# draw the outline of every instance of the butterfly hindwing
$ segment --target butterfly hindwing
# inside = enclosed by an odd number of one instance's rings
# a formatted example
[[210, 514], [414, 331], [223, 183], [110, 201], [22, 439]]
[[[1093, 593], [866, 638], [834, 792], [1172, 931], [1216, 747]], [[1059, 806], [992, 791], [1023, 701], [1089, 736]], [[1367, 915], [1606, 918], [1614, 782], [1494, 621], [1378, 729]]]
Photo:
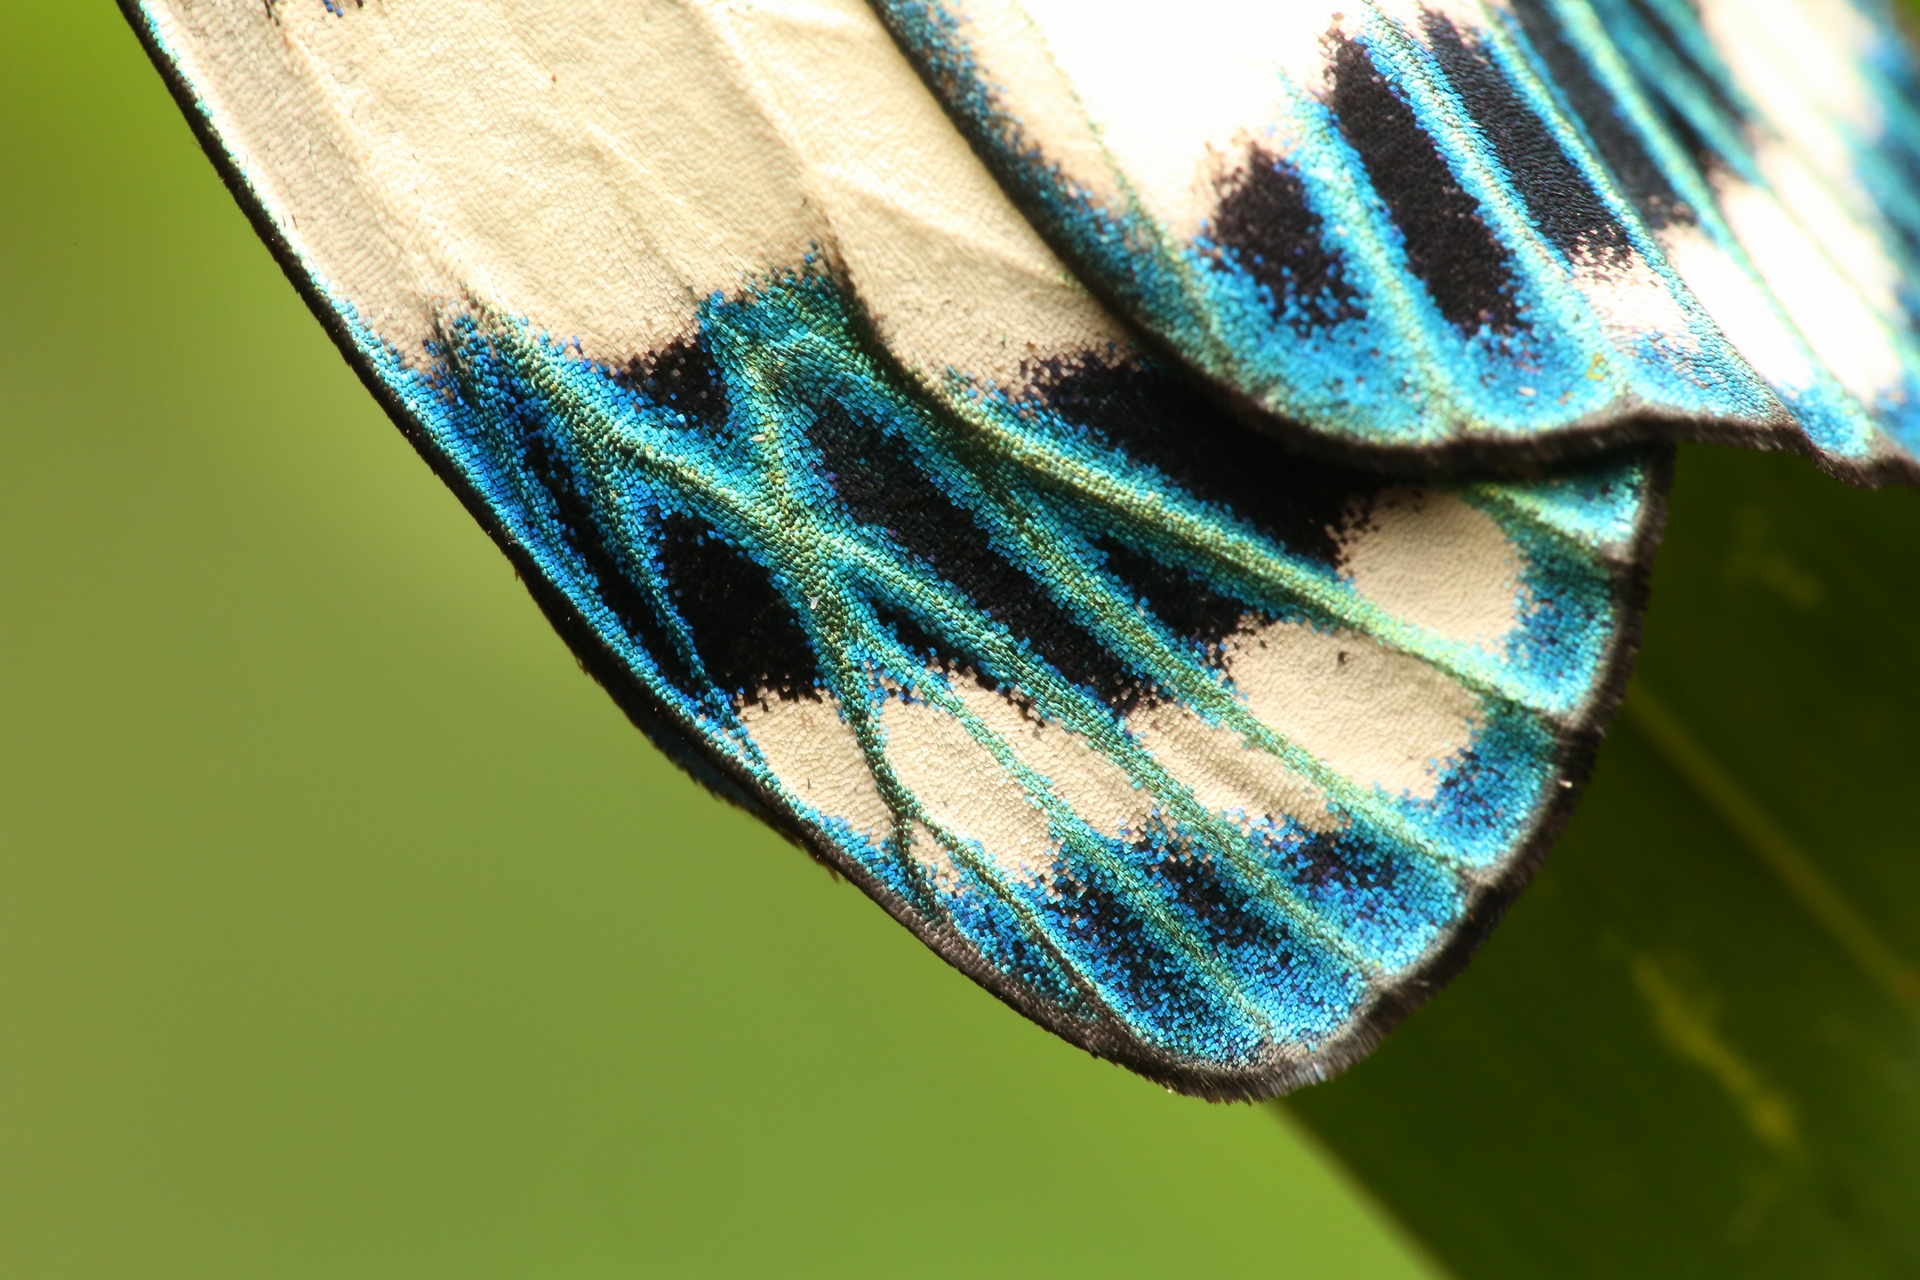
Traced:
[[1307, 446], [1381, 458], [1418, 456], [1508, 463], [1634, 440], [1686, 437], [1793, 447], [1854, 478], [1919, 474], [1920, 361], [1909, 310], [1917, 178], [1912, 59], [1873, 0], [1700, 0], [1372, 0], [1368, 3], [1095, 5], [1066, 0], [876, 0], [891, 30], [1027, 212], [1097, 288], [1262, 426]]
[[1449, 974], [1525, 878], [1564, 814], [1619, 688], [1659, 514], [1664, 462], [1648, 454], [1526, 482], [1412, 486], [1301, 457], [1239, 425], [1129, 340], [1012, 211], [870, 13], [857, 4], [625, 4], [583, 14], [554, 0], [433, 5], [150, 1], [132, 13], [236, 189], [398, 420], [502, 543], [577, 651], [639, 723], [709, 783], [754, 808], [853, 880], [944, 956], [1043, 1026], [1180, 1089], [1215, 1097], [1259, 1097], [1336, 1071]]
[[[1617, 669], [1635, 551], [1654, 505], [1645, 467], [1613, 467], [1553, 484], [1419, 492], [1247, 446], [1236, 427], [1151, 366], [1073, 371], [1023, 404], [984, 405], [972, 424], [933, 409], [865, 350], [835, 282], [799, 274], [704, 308], [696, 341], [715, 363], [725, 417], [690, 421], [644, 385], [505, 322], [461, 324], [442, 340], [443, 367], [397, 384], [461, 471], [492, 491], [489, 505], [625, 672], [713, 765], [969, 971], [1068, 1036], [1192, 1090], [1255, 1093], [1331, 1070], [1448, 955], [1470, 917], [1507, 892], [1541, 839]], [[1180, 445], [1130, 438], [1133, 409], [1153, 402]]]

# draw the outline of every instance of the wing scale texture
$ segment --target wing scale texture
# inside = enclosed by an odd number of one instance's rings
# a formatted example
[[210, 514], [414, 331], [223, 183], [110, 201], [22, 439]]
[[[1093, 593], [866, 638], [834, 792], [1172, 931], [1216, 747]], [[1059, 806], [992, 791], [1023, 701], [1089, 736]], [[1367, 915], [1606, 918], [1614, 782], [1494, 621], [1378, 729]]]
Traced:
[[854, 881], [938, 952], [1042, 1026], [1179, 1089], [1215, 1098], [1260, 1097], [1337, 1071], [1455, 970], [1526, 878], [1567, 811], [1622, 682], [1665, 482], [1659, 453], [1598, 462], [1529, 481], [1408, 485], [1304, 457], [1246, 431], [1130, 339], [1014, 211], [869, 10], [849, 0], [760, 5], [474, 0], [431, 4], [144, 0], [129, 12], [242, 203], [395, 419], [513, 559], [555, 624], [637, 723], [707, 784], [756, 811]]
[[1872, 0], [1396, 0], [1118, 5], [1079, 0], [878, 0], [877, 6], [936, 92], [1036, 223], [1096, 289], [1255, 424], [1306, 447], [1390, 465], [1408, 460], [1506, 465], [1646, 440], [1688, 438], [1793, 448], [1854, 481], [1920, 477], [1920, 353], [1913, 327], [1920, 143], [1913, 62], [1888, 13]]

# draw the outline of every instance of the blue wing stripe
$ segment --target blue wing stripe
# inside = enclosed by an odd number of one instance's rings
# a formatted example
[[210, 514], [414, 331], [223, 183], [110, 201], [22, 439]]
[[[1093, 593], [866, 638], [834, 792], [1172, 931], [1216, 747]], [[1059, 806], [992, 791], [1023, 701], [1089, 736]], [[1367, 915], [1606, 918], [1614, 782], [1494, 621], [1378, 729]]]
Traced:
[[[948, 936], [1008, 998], [1093, 1047], [1229, 1093], [1222, 1079], [1304, 1072], [1351, 1040], [1360, 1018], [1444, 942], [1476, 894], [1501, 881], [1555, 774], [1564, 725], [1594, 703], [1620, 621], [1621, 559], [1645, 522], [1645, 474], [1636, 466], [1536, 486], [1482, 485], [1467, 491], [1526, 550], [1530, 640], [1474, 659], [1367, 604], [1326, 565], [1284, 547], [1044, 407], [982, 397], [964, 419], [928, 413], [863, 354], [831, 282], [802, 273], [705, 307], [701, 339], [726, 387], [725, 426], [705, 426], [507, 318], [468, 314], [442, 327], [440, 373], [422, 376], [362, 334], [376, 362], [521, 545], [640, 682], [698, 741], [933, 938]], [[1287, 611], [1377, 636], [1450, 671], [1488, 673], [1473, 755], [1428, 802], [1359, 786], [1264, 723], [1108, 570], [1098, 537], [1182, 555], [1181, 568], [1248, 608]], [[1318, 835], [1283, 818], [1229, 824], [1140, 745], [1094, 688], [1075, 684], [882, 530], [845, 516], [806, 427], [830, 403], [869, 423], [981, 523], [985, 539], [1155, 689], [1280, 756], [1327, 790], [1342, 825]], [[758, 748], [738, 699], [778, 695], [721, 686], [660, 558], [666, 522], [696, 518], [759, 567], [815, 660], [755, 676], [761, 682], [817, 680], [843, 711], [894, 819], [889, 831], [866, 834], [807, 803]], [[920, 699], [960, 724], [1041, 809], [1056, 842], [1057, 871], [1045, 881], [1020, 881], [929, 808], [895, 768], [881, 714], [888, 697]], [[1037, 714], [1098, 745], [1154, 803], [1156, 817], [1127, 840], [1093, 827], [881, 614], [902, 610], [953, 654], [1031, 698]], [[955, 872], [943, 881], [910, 853], [912, 828], [932, 833]]]
[[[1097, 120], [1026, 120], [1020, 104], [1056, 101], [977, 50], [969, 0], [875, 0], [891, 30], [1027, 211], [1099, 288], [1267, 428], [1291, 438], [1367, 451], [1496, 458], [1675, 435], [1789, 446], [1855, 478], [1920, 477], [1920, 348], [1912, 331], [1920, 229], [1920, 123], [1912, 61], [1890, 30], [1848, 67], [1882, 115], [1877, 131], [1814, 102], [1832, 136], [1845, 140], [1849, 178], [1819, 196], [1837, 206], [1898, 279], [1891, 308], [1825, 245], [1797, 203], [1807, 192], [1769, 169], [1756, 148], [1789, 149], [1693, 9], [1681, 0], [1515, 0], [1472, 22], [1457, 10], [1350, 6], [1324, 34], [1323, 86], [1299, 84], [1276, 63], [1273, 114], [1248, 120], [1210, 218], [1196, 233], [1175, 232], [1120, 166], [1109, 176], [1119, 195], [1097, 195], [1037, 139], [1100, 135]], [[1767, 237], [1788, 224], [1832, 270], [1831, 292], [1856, 291], [1876, 353], [1870, 362], [1829, 334], [1807, 287]], [[1760, 211], [1735, 228], [1725, 209], [1737, 199]], [[1682, 232], [1693, 227], [1711, 247], [1696, 251]], [[1861, 8], [1869, 22], [1887, 23], [1881, 8]]]
[[[618, 342], [551, 332], [500, 284], [422, 285], [396, 321], [363, 276], [367, 314], [285, 235], [274, 246], [414, 440], [500, 541], [587, 667], [695, 775], [764, 815], [856, 882], [948, 959], [1046, 1027], [1180, 1088], [1214, 1097], [1261, 1096], [1338, 1070], [1455, 968], [1545, 850], [1617, 695], [1665, 478], [1659, 454], [1618, 457], [1540, 480], [1409, 487], [1304, 456], [1241, 429], [1190, 386], [1116, 336], [1042, 341], [1027, 365], [994, 381], [890, 348], [839, 247], [767, 249], [748, 275]], [[1145, 264], [1137, 282], [1175, 308], [1237, 295], [1247, 323], [1302, 337], [1309, 373], [1359, 375], [1327, 399], [1345, 412], [1480, 415], [1499, 351], [1534, 349], [1551, 306], [1560, 343], [1600, 342], [1587, 300], [1541, 279], [1580, 253], [1513, 216], [1527, 179], [1468, 126], [1472, 111], [1429, 46], [1378, 22], [1353, 36], [1352, 83], [1389, 117], [1364, 146], [1322, 100], [1302, 95], [1313, 143], [1242, 175], [1248, 220], [1271, 202], [1302, 235], [1253, 281], [1232, 235], [1198, 254], [1139, 223], [1100, 225], [1102, 251]], [[1404, 225], [1368, 175], [1408, 146], [1486, 237], [1479, 259]], [[197, 9], [177, 29], [211, 36], [223, 88], [258, 89], [247, 55], [274, 33], [250, 11]], [[386, 31], [369, 12], [315, 37], [350, 41], [332, 71], [352, 79]], [[1445, 275], [1494, 254], [1511, 283], [1489, 291]], [[215, 139], [209, 150], [264, 219], [246, 164]], [[1484, 32], [1459, 56], [1505, 66], [1519, 55]], [[1633, 363], [1619, 359], [1605, 377], [1562, 380], [1589, 405]], [[298, 171], [321, 129], [274, 137]], [[1555, 399], [1561, 386], [1542, 374], [1528, 399]], [[285, 125], [249, 116], [234, 132]]]

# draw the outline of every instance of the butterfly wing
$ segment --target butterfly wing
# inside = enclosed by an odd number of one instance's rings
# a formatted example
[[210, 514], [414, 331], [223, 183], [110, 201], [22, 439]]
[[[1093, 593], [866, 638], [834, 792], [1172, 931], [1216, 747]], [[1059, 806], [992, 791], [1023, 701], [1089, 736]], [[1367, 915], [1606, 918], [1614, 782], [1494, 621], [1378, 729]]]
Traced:
[[1920, 476], [1920, 363], [1910, 311], [1919, 192], [1913, 61], [1874, 0], [1423, 0], [1107, 5], [1068, 0], [877, 0], [877, 9], [1017, 200], [1092, 285], [1257, 423], [1306, 445], [1350, 454], [1513, 462], [1635, 440], [1688, 437], [1795, 448], [1854, 479]]
[[708, 784], [761, 814], [854, 881], [938, 952], [1043, 1026], [1177, 1088], [1212, 1097], [1260, 1097], [1337, 1071], [1453, 971], [1526, 877], [1568, 809], [1623, 677], [1665, 482], [1659, 454], [1614, 461], [1536, 481], [1411, 488], [1302, 458], [1243, 430], [1131, 344], [1014, 213], [878, 24], [855, 0], [769, 5], [453, 0], [437, 4], [144, 0], [129, 12], [244, 205], [397, 421], [505, 549], [563, 635], [641, 727]]

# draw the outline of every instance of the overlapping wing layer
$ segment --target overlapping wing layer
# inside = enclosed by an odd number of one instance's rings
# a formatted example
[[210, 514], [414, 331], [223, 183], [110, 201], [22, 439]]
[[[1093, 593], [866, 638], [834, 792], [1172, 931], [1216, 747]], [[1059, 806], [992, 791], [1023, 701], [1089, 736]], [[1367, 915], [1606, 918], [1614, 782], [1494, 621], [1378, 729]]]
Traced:
[[1920, 477], [1920, 361], [1909, 308], [1919, 179], [1911, 57], [1871, 0], [1702, 0], [1397, 0], [1102, 5], [1083, 0], [877, 0], [877, 9], [1024, 209], [1092, 284], [1253, 420], [1302, 443], [1382, 460], [1441, 457], [1507, 463], [1635, 440], [1686, 437], [1791, 446], [1850, 478]]
[[133, 14], [236, 189], [401, 425], [508, 551], [563, 634], [635, 719], [697, 775], [768, 818], [855, 881], [955, 965], [1065, 1037], [1192, 1093], [1257, 1097], [1337, 1070], [1448, 974], [1523, 881], [1566, 809], [1617, 691], [1659, 510], [1660, 460], [1619, 461], [1530, 483], [1411, 489], [1306, 460], [1245, 432], [1129, 343], [1009, 208], [868, 11], [856, 3], [573, 6], [554, 0], [368, 5], [147, 0]]

